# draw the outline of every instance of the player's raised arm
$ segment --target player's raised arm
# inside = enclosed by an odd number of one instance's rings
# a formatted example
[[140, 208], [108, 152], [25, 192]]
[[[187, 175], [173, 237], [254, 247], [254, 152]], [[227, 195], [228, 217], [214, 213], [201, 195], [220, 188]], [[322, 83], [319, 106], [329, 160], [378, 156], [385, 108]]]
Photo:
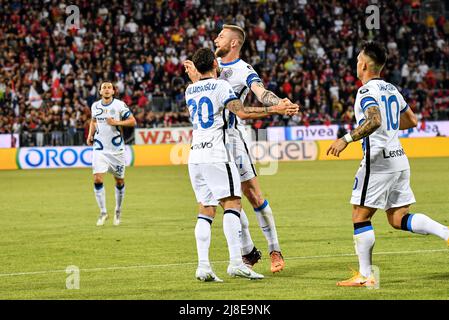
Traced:
[[[253, 82], [252, 82], [250, 87], [251, 91], [255, 94], [257, 98], [263, 105], [268, 107], [271, 106], [278, 105], [281, 101], [282, 99], [280, 98], [275, 94], [271, 91], [266, 89], [261, 81], [255, 81]], [[289, 101], [291, 100], [286, 99]]]
[[399, 128], [400, 130], [404, 130], [416, 127], [418, 123], [417, 118], [413, 111], [412, 111], [410, 107], [407, 107], [407, 109], [405, 111], [401, 113], [400, 120], [400, 126]]
[[188, 60], [184, 61], [185, 72], [186, 72], [190, 79], [193, 83], [198, 82], [201, 76], [201, 75], [197, 70], [194, 64], [191, 60]]
[[96, 124], [96, 120], [95, 118], [91, 118], [90, 124], [89, 127], [89, 131], [87, 140], [87, 144], [88, 146], [92, 146], [93, 144], [93, 140], [95, 129]]
[[347, 146], [350, 142], [359, 140], [366, 137], [370, 135], [374, 132], [381, 126], [382, 122], [381, 114], [379, 108], [377, 104], [368, 107], [364, 112], [366, 119], [362, 124], [352, 131], [341, 138], [336, 140], [332, 144], [328, 149], [326, 154], [329, 155], [330, 154], [339, 157], [339, 155]]
[[[256, 96], [259, 101], [266, 107], [267, 107], [286, 104], [292, 104], [292, 102], [287, 98], [280, 99], [282, 98], [280, 98], [275, 94], [271, 91], [266, 89], [261, 81], [255, 81], [251, 83], [250, 87], [253, 92]], [[299, 111], [299, 105], [295, 104], [294, 105], [298, 107], [298, 111]], [[296, 111], [296, 113], [290, 114], [287, 113], [287, 115], [293, 115], [297, 113]]]
[[225, 105], [228, 109], [242, 119], [256, 119], [265, 117], [271, 115], [275, 114], [288, 115], [293, 115], [299, 112], [299, 106], [288, 101], [280, 101], [280, 104], [268, 107], [254, 107], [244, 106], [239, 99], [233, 99]]

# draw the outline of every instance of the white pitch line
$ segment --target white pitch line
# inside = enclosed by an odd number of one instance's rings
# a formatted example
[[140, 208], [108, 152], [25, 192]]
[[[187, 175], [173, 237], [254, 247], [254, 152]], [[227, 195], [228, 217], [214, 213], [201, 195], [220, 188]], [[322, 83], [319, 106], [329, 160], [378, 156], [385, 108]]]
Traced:
[[[125, 266], [102, 267], [94, 268], [80, 269], [80, 272], [92, 272], [114, 270], [140, 269], [149, 268], [174, 267], [193, 265], [197, 265], [197, 262], [187, 262], [185, 263], [162, 264], [154, 265], [147, 265]], [[427, 250], [400, 251], [382, 252], [373, 253], [373, 255], [382, 255], [405, 254], [418, 254], [427, 253], [444, 252], [448, 252], [448, 249], [431, 249]], [[0, 274], [0, 277], [8, 277], [28, 275], [37, 275], [55, 273], [66, 273], [66, 270], [48, 270], [44, 271], [26, 272]], [[343, 257], [357, 256], [353, 253], [351, 254], [320, 255], [312, 256], [308, 256], [290, 257], [284, 259], [286, 260], [314, 259], [334, 258]], [[229, 261], [214, 261], [213, 264], [226, 263]]]

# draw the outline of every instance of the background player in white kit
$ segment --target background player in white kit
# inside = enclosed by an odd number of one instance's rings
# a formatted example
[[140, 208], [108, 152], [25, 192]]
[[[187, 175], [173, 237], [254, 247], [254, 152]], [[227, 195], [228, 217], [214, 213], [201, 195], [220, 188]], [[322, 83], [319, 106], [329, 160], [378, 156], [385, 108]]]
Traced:
[[114, 220], [114, 225], [120, 225], [122, 203], [124, 198], [125, 192], [124, 176], [125, 174], [125, 146], [122, 132], [120, 126], [127, 126], [134, 127], [136, 124], [136, 120], [124, 102], [114, 98], [115, 90], [111, 82], [102, 82], [100, 86], [100, 95], [102, 99], [93, 103], [91, 109], [92, 116], [87, 140], [87, 144], [93, 147], [93, 157], [92, 161], [94, 180], [94, 190], [97, 202], [100, 209], [100, 215], [97, 222], [97, 226], [102, 226], [108, 217], [106, 208], [105, 191], [103, 180], [104, 173], [109, 171], [114, 175], [116, 183], [115, 191], [116, 201]]
[[216, 72], [218, 65], [213, 52], [207, 48], [202, 48], [197, 51], [193, 57], [193, 62], [200, 75], [199, 81], [189, 85], [186, 90], [186, 102], [190, 113], [193, 126], [192, 144], [189, 156], [189, 173], [192, 185], [199, 207], [199, 213], [195, 230], [195, 237], [197, 242], [198, 266], [196, 273], [196, 279], [203, 281], [222, 281], [213, 273], [209, 260], [209, 250], [211, 234], [211, 225], [216, 213], [216, 208], [219, 203], [224, 209], [223, 227], [228, 246], [230, 261], [227, 271], [229, 275], [255, 279], [260, 279], [264, 277], [246, 266], [242, 260], [240, 239], [241, 225], [240, 221], [241, 205], [241, 194], [239, 173], [232, 154], [229, 149], [229, 139], [227, 126], [229, 118], [226, 108], [243, 118], [258, 118], [276, 113], [292, 115], [298, 113], [298, 107], [292, 104], [266, 108], [250, 107], [244, 107], [241, 101], [237, 98], [228, 82], [216, 78]]
[[358, 127], [340, 139], [336, 139], [326, 152], [338, 157], [350, 142], [363, 139], [364, 158], [356, 175], [351, 200], [353, 207], [352, 215], [354, 226], [354, 240], [359, 262], [359, 271], [354, 274], [352, 278], [337, 283], [338, 286], [371, 286], [376, 284], [372, 271], [372, 252], [375, 241], [374, 231], [370, 220], [378, 208], [386, 211], [388, 220], [391, 226], [397, 229], [425, 235], [430, 234], [438, 236], [449, 243], [449, 231], [447, 227], [420, 213], [413, 214], [409, 213], [410, 205], [416, 201], [410, 186], [410, 170], [409, 163], [398, 137], [398, 131], [417, 126], [417, 118], [395, 86], [380, 79], [380, 73], [386, 61], [386, 51], [381, 45], [373, 42], [367, 42], [358, 56], [357, 75], [364, 85], [358, 91], [354, 108]]
[[[284, 268], [285, 262], [282, 255], [272, 210], [268, 202], [263, 196], [258, 181], [256, 171], [248, 151], [248, 140], [243, 123], [239, 117], [231, 112], [229, 123], [229, 133], [235, 160], [239, 170], [242, 190], [254, 209], [260, 227], [267, 241], [271, 262], [271, 272], [279, 272]], [[262, 81], [253, 67], [240, 59], [240, 52], [246, 37], [243, 29], [238, 26], [225, 24], [215, 41], [216, 50], [215, 54], [219, 58], [220, 78], [229, 82], [236, 95], [243, 103], [250, 90], [254, 93], [259, 101], [266, 107], [280, 104], [283, 100], [278, 97], [272, 92], [264, 88]], [[252, 267], [261, 257], [261, 252], [257, 250], [252, 240], [249, 230], [249, 223], [246, 215], [242, 208], [241, 216], [242, 230], [242, 252], [245, 263]], [[195, 82], [199, 78], [191, 61], [186, 61], [184, 64], [191, 80]], [[288, 99], [284, 101], [291, 103]]]

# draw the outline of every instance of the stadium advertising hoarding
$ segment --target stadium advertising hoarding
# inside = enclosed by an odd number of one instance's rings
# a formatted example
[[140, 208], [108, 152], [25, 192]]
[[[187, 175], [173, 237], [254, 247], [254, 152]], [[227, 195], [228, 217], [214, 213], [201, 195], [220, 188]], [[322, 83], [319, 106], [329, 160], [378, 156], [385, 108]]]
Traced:
[[190, 144], [192, 137], [192, 127], [181, 127], [177, 128], [171, 128], [135, 129], [135, 144], [138, 145], [171, 144], [180, 143]]
[[[316, 160], [318, 156], [318, 149], [317, 145], [314, 141], [268, 142], [263, 140], [258, 142], [250, 142], [247, 146], [251, 157], [254, 163], [264, 163], [280, 161], [293, 161]], [[135, 166], [156, 165], [179, 165], [188, 163], [190, 144], [176, 144], [169, 146], [135, 146], [136, 159], [134, 164]], [[237, 163], [240, 160], [236, 159]]]
[[19, 138], [19, 134], [0, 134], [0, 148], [18, 148], [20, 139]]
[[[337, 138], [337, 134], [339, 127], [338, 125], [331, 125], [327, 126], [323, 125], [312, 125], [310, 126], [275, 127], [267, 127], [267, 133], [268, 141], [299, 141], [303, 140], [308, 141], [312, 140], [316, 141], [323, 140], [333, 140]], [[449, 136], [449, 121], [427, 121], [425, 122], [419, 122], [417, 127], [407, 130], [400, 131], [400, 138], [417, 138], [426, 137]], [[345, 129], [349, 130], [349, 126], [345, 125]]]
[[449, 121], [429, 121], [427, 122], [419, 122], [416, 128], [405, 130], [400, 131], [400, 137], [405, 138], [412, 138], [429, 137], [444, 136], [449, 137]]
[[[20, 148], [17, 157], [17, 166], [21, 169], [34, 169], [57, 168], [73, 168], [92, 167], [92, 147], [75, 146], [73, 147], [34, 147]], [[134, 158], [132, 147], [126, 146], [125, 151], [126, 166], [132, 165]]]
[[278, 161], [294, 161], [315, 160], [317, 159], [318, 151], [317, 145], [314, 141], [310, 141], [272, 142], [251, 142], [248, 148], [251, 156], [254, 162], [259, 163]]

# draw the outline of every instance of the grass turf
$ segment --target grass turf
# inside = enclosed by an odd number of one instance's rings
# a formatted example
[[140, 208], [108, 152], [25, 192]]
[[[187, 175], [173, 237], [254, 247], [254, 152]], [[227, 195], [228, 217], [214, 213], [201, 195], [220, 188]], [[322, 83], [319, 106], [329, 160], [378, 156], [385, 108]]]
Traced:
[[[225, 283], [201, 283], [194, 278], [196, 266], [196, 248], [193, 230], [196, 222], [197, 209], [186, 166], [126, 168], [126, 193], [121, 227], [114, 227], [110, 218], [104, 227], [95, 227], [98, 210], [94, 197], [91, 170], [84, 169], [0, 171], [1, 200], [0, 247], [0, 299], [231, 299], [449, 299], [449, 252], [444, 241], [432, 236], [422, 236], [394, 230], [388, 225], [384, 213], [379, 211], [373, 219], [376, 236], [374, 263], [380, 270], [380, 290], [370, 290], [359, 288], [337, 288], [334, 283], [350, 276], [348, 266], [358, 268], [352, 240], [351, 208], [348, 202], [358, 161], [317, 161], [313, 162], [281, 163], [277, 175], [260, 177], [261, 186], [274, 211], [280, 242], [286, 262], [286, 269], [278, 274], [270, 275], [267, 245], [248, 202], [244, 201], [253, 239], [265, 256], [254, 268], [267, 276], [262, 282], [230, 278], [226, 273], [228, 254], [222, 228], [222, 209], [217, 215], [212, 227], [211, 259], [215, 272]], [[445, 225], [449, 224], [448, 184], [449, 158], [432, 159], [411, 159], [412, 175], [411, 182], [417, 201], [411, 211], [425, 213]], [[66, 290], [67, 268], [70, 264], [80, 268], [80, 290]], [[115, 202], [113, 179], [108, 174], [105, 181], [108, 209], [111, 217]]]

